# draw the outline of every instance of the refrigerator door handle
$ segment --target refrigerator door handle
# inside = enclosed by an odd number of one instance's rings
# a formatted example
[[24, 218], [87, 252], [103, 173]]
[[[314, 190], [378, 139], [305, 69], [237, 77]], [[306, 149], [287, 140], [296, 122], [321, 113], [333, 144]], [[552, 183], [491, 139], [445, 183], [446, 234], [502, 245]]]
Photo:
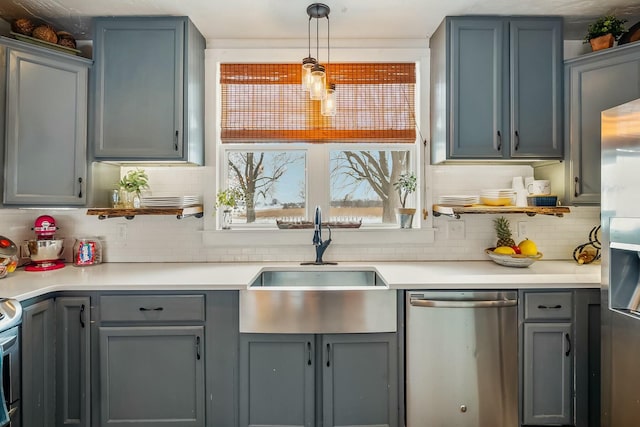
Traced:
[[518, 301], [513, 299], [495, 300], [440, 300], [418, 299], [410, 299], [410, 305], [418, 307], [447, 308], [484, 308], [507, 307], [516, 306]]

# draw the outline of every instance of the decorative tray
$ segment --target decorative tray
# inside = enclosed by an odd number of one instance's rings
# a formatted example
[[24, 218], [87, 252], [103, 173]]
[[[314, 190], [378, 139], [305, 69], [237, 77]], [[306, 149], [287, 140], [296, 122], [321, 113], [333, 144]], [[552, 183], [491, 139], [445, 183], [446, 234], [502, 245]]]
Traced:
[[11, 31], [10, 30], [10, 34], [18, 40], [37, 45], [58, 50], [72, 55], [77, 55], [81, 53], [81, 51], [76, 49], [71, 48], [52, 43], [42, 40]]
[[[279, 229], [310, 229], [314, 228], [314, 223], [311, 221], [288, 221], [276, 220], [276, 223]], [[338, 221], [332, 222], [322, 222], [322, 226], [332, 228], [351, 228], [356, 229], [361, 227], [362, 221], [362, 220], [356, 222], [342, 222]]]

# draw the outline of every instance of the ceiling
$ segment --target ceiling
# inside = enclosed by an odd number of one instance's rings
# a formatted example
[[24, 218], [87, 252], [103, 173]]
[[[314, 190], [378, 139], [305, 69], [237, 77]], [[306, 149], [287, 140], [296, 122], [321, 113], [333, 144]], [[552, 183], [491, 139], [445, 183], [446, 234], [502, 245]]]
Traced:
[[[8, 21], [20, 17], [30, 17], [45, 20], [58, 29], [63, 29], [72, 33], [79, 39], [91, 39], [90, 18], [96, 16], [127, 15], [188, 15], [207, 39], [306, 39], [308, 18], [305, 8], [314, 1], [288, 0], [0, 0], [0, 17]], [[635, 0], [386, 0], [325, 0], [330, 9], [331, 39], [423, 39], [429, 37], [446, 15], [486, 14], [509, 15], [560, 15], [565, 17], [565, 39], [583, 39], [587, 25], [597, 17], [610, 13], [629, 20], [628, 27], [640, 21], [640, 2]]]

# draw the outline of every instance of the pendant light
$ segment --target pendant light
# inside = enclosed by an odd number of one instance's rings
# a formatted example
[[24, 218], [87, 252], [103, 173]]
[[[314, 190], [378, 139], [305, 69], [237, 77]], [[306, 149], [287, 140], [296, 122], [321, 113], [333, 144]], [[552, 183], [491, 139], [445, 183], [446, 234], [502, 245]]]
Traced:
[[[319, 57], [319, 20], [323, 18], [327, 18], [327, 50], [329, 59], [329, 18], [330, 8], [326, 4], [320, 3], [313, 3], [307, 7], [307, 13], [309, 17], [308, 33], [309, 51], [308, 57], [303, 59], [302, 68], [303, 66], [302, 79], [304, 88], [309, 90], [310, 99], [322, 101], [321, 113], [326, 116], [335, 115], [335, 84], [327, 85], [326, 77], [328, 68], [320, 64], [316, 58], [311, 57], [311, 44], [310, 23], [312, 18], [316, 20], [316, 57]], [[326, 96], [330, 97], [329, 101], [325, 102]], [[329, 60], [326, 61], [328, 66]]]
[[309, 14], [308, 27], [308, 56], [302, 60], [302, 85], [304, 90], [309, 91], [311, 86], [311, 71], [313, 67], [317, 62], [317, 60], [311, 56], [311, 38], [310, 31], [311, 21], [312, 17]]
[[322, 100], [321, 109], [321, 114], [324, 116], [335, 116], [337, 111], [336, 105], [335, 90], [335, 83], [330, 83], [326, 89], [325, 94]]

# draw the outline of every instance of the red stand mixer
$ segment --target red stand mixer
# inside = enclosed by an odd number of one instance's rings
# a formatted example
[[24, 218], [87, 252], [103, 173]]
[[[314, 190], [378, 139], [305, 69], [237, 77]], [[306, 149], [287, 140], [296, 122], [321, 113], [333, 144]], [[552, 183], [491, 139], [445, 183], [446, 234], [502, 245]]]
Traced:
[[25, 267], [25, 271], [45, 271], [59, 269], [65, 267], [64, 260], [59, 259], [64, 249], [64, 239], [55, 239], [54, 235], [58, 228], [57, 227], [54, 218], [48, 215], [43, 215], [38, 217], [35, 221], [33, 229], [37, 235], [36, 239], [27, 240], [25, 245], [26, 253], [33, 262]]

